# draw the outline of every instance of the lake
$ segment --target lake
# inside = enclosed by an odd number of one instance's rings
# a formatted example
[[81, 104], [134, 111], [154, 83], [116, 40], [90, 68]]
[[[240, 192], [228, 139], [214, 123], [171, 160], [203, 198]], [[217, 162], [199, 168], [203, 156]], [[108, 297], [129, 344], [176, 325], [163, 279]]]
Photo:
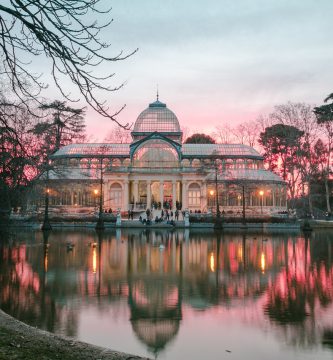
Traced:
[[45, 330], [116, 350], [159, 359], [266, 359], [333, 359], [333, 234], [329, 231], [317, 231], [307, 235], [300, 233], [229, 232], [215, 233], [210, 230], [177, 230], [173, 231], [153, 229], [108, 230], [102, 233], [87, 229], [57, 230], [47, 233], [24, 229], [0, 235], [0, 307], [7, 313], [28, 324]]

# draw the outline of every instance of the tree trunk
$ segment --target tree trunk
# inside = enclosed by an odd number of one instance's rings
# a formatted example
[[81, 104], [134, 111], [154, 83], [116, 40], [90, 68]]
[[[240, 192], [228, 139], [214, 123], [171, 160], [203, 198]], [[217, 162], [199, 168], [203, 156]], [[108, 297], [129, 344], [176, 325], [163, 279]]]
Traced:
[[327, 211], [330, 216], [331, 214], [330, 197], [329, 187], [328, 183], [328, 179], [326, 177], [325, 180], [325, 191], [326, 199]]
[[1, 179], [0, 182], [0, 224], [2, 225], [8, 223], [11, 211], [10, 194], [10, 192], [8, 186]]
[[311, 187], [309, 183], [308, 196], [308, 200], [309, 210], [311, 217], [313, 214], [313, 207], [312, 200]]

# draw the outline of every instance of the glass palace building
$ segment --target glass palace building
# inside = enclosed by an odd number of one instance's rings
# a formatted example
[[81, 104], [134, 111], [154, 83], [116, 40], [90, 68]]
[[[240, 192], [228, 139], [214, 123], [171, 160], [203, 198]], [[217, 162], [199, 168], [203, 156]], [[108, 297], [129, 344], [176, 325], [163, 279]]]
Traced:
[[220, 206], [220, 211], [231, 214], [241, 212], [244, 200], [247, 214], [271, 214], [286, 211], [286, 183], [277, 175], [264, 169], [263, 158], [254, 148], [241, 144], [182, 144], [182, 132], [177, 117], [166, 105], [157, 99], [146, 108], [138, 117], [133, 127], [131, 143], [97, 143], [73, 144], [62, 147], [51, 157], [55, 168], [49, 172], [48, 188], [51, 207], [93, 207], [98, 203], [101, 189], [103, 198], [103, 208], [108, 209], [126, 211], [131, 210], [138, 211], [163, 208], [187, 210], [194, 212], [205, 212], [216, 211], [216, 201]]

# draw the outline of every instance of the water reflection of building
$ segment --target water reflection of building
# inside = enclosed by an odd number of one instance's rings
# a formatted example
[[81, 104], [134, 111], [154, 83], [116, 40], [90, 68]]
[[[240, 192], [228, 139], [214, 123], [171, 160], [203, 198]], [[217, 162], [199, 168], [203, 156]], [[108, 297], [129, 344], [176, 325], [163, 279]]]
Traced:
[[157, 277], [153, 279], [142, 279], [133, 281], [129, 279], [129, 296], [128, 300], [131, 313], [131, 323], [134, 331], [138, 338], [148, 346], [155, 354], [164, 348], [166, 344], [174, 338], [178, 332], [181, 318], [181, 294], [178, 285], [169, 280]]
[[75, 335], [78, 324], [76, 307], [78, 303], [90, 304], [101, 310], [116, 304], [127, 304], [134, 333], [150, 350], [156, 353], [166, 347], [178, 334], [181, 322], [184, 318], [184, 307], [202, 311], [223, 307], [227, 309], [241, 307], [243, 312], [249, 311], [258, 298], [263, 299], [262, 313], [275, 324], [285, 324], [280, 329], [286, 329], [286, 324], [300, 324], [288, 330], [300, 337], [303, 323], [309, 337], [318, 327], [313, 320], [320, 321], [329, 329], [329, 325], [321, 315], [333, 299], [332, 247], [330, 239], [317, 234], [310, 240], [297, 236], [250, 234], [243, 235], [225, 234], [219, 238], [215, 234], [190, 233], [187, 239], [182, 232], [143, 232], [139, 234], [128, 231], [122, 234], [104, 233], [100, 238], [93, 232], [81, 233], [74, 231], [68, 234], [75, 248], [67, 253], [66, 244], [68, 238], [57, 232], [52, 232], [47, 240], [49, 246], [47, 251], [41, 234], [37, 233], [35, 239], [29, 239], [29, 246], [17, 243], [0, 245], [0, 306], [19, 318], [28, 321], [33, 318], [33, 324], [52, 331], [65, 328], [69, 335]]

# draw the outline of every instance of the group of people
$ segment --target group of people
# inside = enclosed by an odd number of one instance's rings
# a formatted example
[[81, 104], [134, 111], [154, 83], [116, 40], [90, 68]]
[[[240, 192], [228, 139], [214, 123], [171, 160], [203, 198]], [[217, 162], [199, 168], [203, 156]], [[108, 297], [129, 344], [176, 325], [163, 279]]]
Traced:
[[161, 213], [161, 217], [162, 221], [164, 220], [169, 221], [171, 217], [172, 220], [174, 216], [175, 218], [174, 220], [178, 221], [179, 219], [179, 211], [177, 208], [174, 212], [171, 210], [169, 211], [168, 209], [164, 210], [162, 208]]
[[133, 210], [129, 210], [128, 213], [128, 220], [133, 220], [134, 218], [134, 211]]
[[[164, 221], [168, 223], [173, 223], [174, 225], [174, 222], [179, 220], [179, 216], [180, 212], [178, 209], [174, 211], [166, 209], [167, 210], [162, 209], [160, 217], [156, 216], [154, 220], [150, 217], [152, 213], [150, 209], [146, 209], [146, 217], [144, 220], [140, 214], [139, 220], [140, 222], [145, 224], [149, 224], [153, 221], [156, 223], [160, 223]], [[130, 212], [132, 211], [129, 211], [129, 218], [130, 220]], [[183, 216], [184, 218], [184, 214], [183, 212]]]

